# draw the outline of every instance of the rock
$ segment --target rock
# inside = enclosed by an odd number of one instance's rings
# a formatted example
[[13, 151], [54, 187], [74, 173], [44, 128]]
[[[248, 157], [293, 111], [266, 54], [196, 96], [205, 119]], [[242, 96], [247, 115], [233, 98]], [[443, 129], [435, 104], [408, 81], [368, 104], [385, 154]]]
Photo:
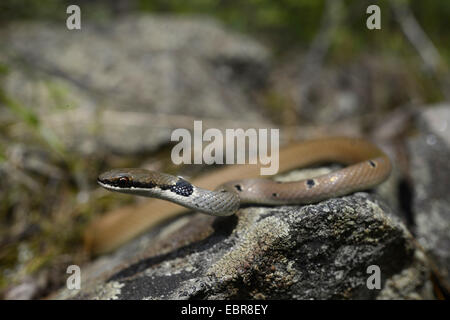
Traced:
[[20, 284], [11, 288], [5, 292], [3, 299], [8, 300], [28, 300], [32, 299], [35, 295], [39, 288], [39, 286], [38, 281], [35, 280], [30, 277], [26, 277], [24, 281]]
[[410, 140], [408, 144], [409, 150], [411, 167], [410, 171], [413, 182], [414, 194], [412, 199], [415, 224], [414, 232], [418, 240], [437, 265], [440, 273], [440, 278], [444, 281], [443, 285], [450, 291], [450, 202], [449, 194], [450, 184], [450, 104], [444, 104], [429, 107], [418, 115], [418, 127], [420, 131], [418, 135]]
[[391, 300], [406, 299], [410, 300], [427, 299], [434, 299], [432, 283], [426, 279], [430, 276], [430, 271], [426, 266], [428, 262], [421, 251], [416, 250], [413, 262], [409, 268], [405, 268], [401, 273], [395, 275], [386, 281], [386, 283], [383, 289], [377, 297], [380, 300]]
[[[94, 262], [83, 271], [89, 280], [83, 282], [81, 292], [73, 292], [63, 289], [53, 297], [60, 299], [291, 299], [331, 299], [424, 298], [432, 297], [428, 266], [419, 257], [412, 238], [404, 226], [374, 194], [360, 192], [349, 196], [327, 200], [317, 204], [304, 206], [258, 207], [243, 208], [236, 215], [228, 217], [214, 217], [198, 214], [181, 218], [162, 228], [159, 232], [153, 231], [98, 262]], [[369, 275], [366, 269], [372, 265], [379, 266], [381, 274], [381, 288], [370, 290], [366, 285]], [[298, 179], [298, 174], [294, 172], [284, 179]], [[95, 270], [96, 277], [90, 277], [90, 270]], [[108, 270], [105, 259], [112, 262]]]
[[[54, 133], [68, 149], [88, 154], [105, 150], [119, 153], [134, 154], [154, 150], [169, 141], [173, 128], [192, 128], [194, 120], [202, 119], [205, 126], [220, 128], [248, 127], [258, 123], [262, 125], [269, 123], [261, 114], [251, 94], [263, 85], [267, 76], [269, 57], [268, 52], [264, 47], [253, 40], [241, 35], [229, 32], [213, 20], [208, 19], [147, 16], [132, 16], [125, 18], [119, 18], [106, 26], [83, 21], [83, 32], [69, 31], [64, 27], [42, 22], [15, 23], [1, 30], [0, 65], [7, 71], [1, 78], [4, 95], [16, 103], [28, 108], [35, 113], [43, 127]], [[16, 135], [24, 134], [23, 125], [18, 124], [15, 129]], [[0, 117], [8, 117], [7, 108], [0, 108]]]

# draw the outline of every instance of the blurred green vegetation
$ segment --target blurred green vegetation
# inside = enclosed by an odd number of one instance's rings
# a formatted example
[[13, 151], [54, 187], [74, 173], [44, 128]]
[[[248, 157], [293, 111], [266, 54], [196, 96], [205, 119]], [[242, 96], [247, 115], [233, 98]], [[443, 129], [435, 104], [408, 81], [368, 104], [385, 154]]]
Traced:
[[[95, 212], [104, 212], [133, 200], [125, 197], [114, 198], [111, 194], [91, 192], [98, 173], [104, 169], [105, 154], [84, 155], [68, 150], [56, 133], [42, 123], [33, 105], [25, 104], [14, 97], [7, 94], [3, 88], [3, 81], [13, 67], [0, 63], [0, 108], [5, 108], [0, 119], [0, 296], [5, 288], [20, 283], [30, 275], [34, 275], [38, 272], [44, 270], [48, 287], [40, 290], [39, 295], [46, 295], [60, 285], [66, 267], [70, 264], [82, 264], [87, 258], [82, 249], [82, 237], [85, 225]], [[48, 80], [45, 84], [50, 92], [56, 108], [66, 108], [70, 104], [63, 89]], [[126, 156], [117, 161], [132, 166], [138, 165], [138, 159], [129, 160]], [[21, 132], [21, 138], [16, 137], [14, 132], [19, 127]], [[109, 157], [108, 162], [114, 161], [114, 157]]]
[[[69, 4], [78, 4], [82, 9], [83, 18], [113, 17], [117, 15], [140, 12], [176, 14], [203, 14], [216, 17], [235, 30], [260, 35], [271, 40], [282, 49], [292, 46], [307, 46], [316, 34], [322, 17], [325, 1], [321, 0], [216, 0], [117, 0], [113, 1], [101, 0], [84, 1], [60, 0], [1, 0], [0, 5], [0, 22], [8, 22], [16, 20], [31, 19], [62, 20], [67, 18], [65, 10]], [[450, 35], [448, 22], [450, 18], [450, 1], [446, 0], [423, 1], [419, 0], [343, 0], [345, 31], [355, 43], [355, 47], [363, 48], [371, 45], [371, 42], [380, 40], [380, 38], [368, 36], [368, 30], [364, 27], [367, 16], [365, 9], [371, 4], [376, 4], [380, 6], [382, 14], [382, 29], [395, 29], [391, 10], [389, 6], [389, 2], [407, 2], [418, 21], [435, 44], [448, 59], [450, 52]], [[395, 34], [391, 34], [386, 38], [393, 37], [392, 44], [397, 42]]]
[[31, 19], [54, 19], [58, 16], [62, 16], [57, 13], [60, 11], [65, 12], [64, 8], [64, 4], [62, 1], [54, 0], [30, 1], [32, 0], [5, 0], [0, 2], [0, 22], [4, 23], [16, 20]]

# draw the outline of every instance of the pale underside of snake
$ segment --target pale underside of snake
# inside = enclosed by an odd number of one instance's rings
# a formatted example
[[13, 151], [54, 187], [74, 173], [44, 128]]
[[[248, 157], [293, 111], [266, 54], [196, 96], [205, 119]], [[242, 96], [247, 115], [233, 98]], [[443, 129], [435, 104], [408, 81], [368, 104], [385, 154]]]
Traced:
[[[339, 137], [314, 140], [298, 143], [280, 150], [280, 172], [316, 164], [336, 162], [345, 165], [343, 168], [318, 177], [292, 182], [281, 183], [265, 178], [252, 178], [258, 176], [260, 165], [238, 165], [226, 167], [209, 176], [196, 179], [191, 183], [182, 178], [158, 172], [135, 168], [115, 169], [101, 174], [97, 182], [103, 187], [112, 191], [162, 199], [181, 205], [186, 208], [216, 216], [225, 216], [234, 214], [242, 205], [282, 205], [311, 204], [333, 197], [337, 197], [372, 188], [387, 179], [391, 170], [391, 162], [384, 152], [373, 144], [363, 139]], [[146, 207], [150, 214], [158, 216], [152, 220], [147, 214], [139, 220], [135, 213], [130, 215], [131, 223], [123, 213], [112, 218], [98, 221], [88, 231], [89, 246], [96, 252], [107, 251], [143, 231], [150, 226], [159, 222], [165, 217], [176, 216], [184, 211], [165, 202], [166, 206], [156, 203], [151, 209], [151, 202]], [[112, 227], [115, 231], [115, 240], [112, 232], [107, 229]], [[128, 230], [120, 231], [119, 225]], [[135, 231], [130, 230], [134, 225]], [[108, 240], [114, 244], [107, 244]]]

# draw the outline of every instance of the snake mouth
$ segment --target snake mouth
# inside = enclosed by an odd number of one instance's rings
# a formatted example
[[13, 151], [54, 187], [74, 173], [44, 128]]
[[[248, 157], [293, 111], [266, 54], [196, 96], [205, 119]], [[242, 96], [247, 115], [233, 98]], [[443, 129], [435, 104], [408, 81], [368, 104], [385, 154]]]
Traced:
[[112, 170], [102, 174], [97, 178], [97, 182], [103, 187], [110, 189], [117, 190], [144, 189], [149, 189], [153, 188], [157, 185], [151, 180], [139, 179], [139, 177], [135, 177], [132, 172], [127, 172], [127, 170]]
[[102, 187], [109, 190], [120, 190], [124, 189], [117, 186], [115, 186], [111, 184], [107, 181], [103, 180], [99, 178], [98, 177], [97, 182], [101, 187]]
[[158, 187], [163, 190], [168, 190], [171, 186], [157, 185], [151, 182], [143, 183], [138, 181], [134, 181], [128, 178], [120, 177], [112, 179], [104, 179], [98, 178], [97, 183], [101, 186], [108, 189], [119, 190], [127, 190], [136, 189], [149, 190]]

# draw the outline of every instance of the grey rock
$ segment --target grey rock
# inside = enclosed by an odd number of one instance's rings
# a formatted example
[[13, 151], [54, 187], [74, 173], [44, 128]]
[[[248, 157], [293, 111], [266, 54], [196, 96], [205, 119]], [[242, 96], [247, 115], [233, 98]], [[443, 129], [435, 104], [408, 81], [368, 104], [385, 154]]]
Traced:
[[[304, 206], [258, 207], [242, 208], [236, 215], [229, 217], [214, 217], [198, 214], [181, 218], [150, 234], [146, 235], [114, 253], [88, 266], [84, 274], [88, 276], [94, 269], [96, 275], [83, 282], [81, 292], [60, 291], [53, 297], [60, 299], [270, 299], [418, 299], [433, 297], [429, 280], [429, 269], [424, 260], [419, 258], [411, 236], [404, 226], [374, 194], [360, 192], [349, 196], [327, 200], [317, 204]], [[367, 286], [367, 268], [372, 265], [379, 265], [381, 273], [381, 288], [369, 290]], [[298, 179], [299, 174], [295, 171], [282, 180]]]
[[5, 292], [3, 299], [8, 300], [29, 300], [33, 298], [38, 290], [39, 286], [36, 280], [32, 279], [28, 276], [22, 283], [18, 285], [13, 287]]
[[450, 200], [449, 196], [450, 184], [450, 104], [441, 104], [443, 105], [432, 106], [418, 115], [418, 122], [419, 134], [408, 142], [411, 165], [411, 174], [414, 186], [413, 209], [416, 226], [414, 230], [417, 239], [437, 265], [444, 285], [450, 290]]
[[[269, 66], [269, 53], [263, 46], [251, 39], [228, 31], [213, 20], [198, 17], [184, 18], [165, 16], [132, 16], [115, 20], [103, 25], [83, 21], [82, 32], [67, 30], [64, 26], [41, 22], [13, 24], [0, 31], [0, 63], [10, 71], [1, 77], [4, 94], [14, 101], [30, 108], [38, 117], [42, 125], [60, 139], [68, 148], [87, 154], [104, 150], [130, 154], [151, 151], [170, 141], [171, 131], [175, 128], [191, 128], [194, 120], [202, 119], [205, 126], [220, 128], [249, 127], [252, 123], [267, 124], [251, 94], [264, 84]], [[22, 124], [18, 124], [16, 130], [18, 135], [24, 132]], [[6, 119], [8, 112], [2, 107], [0, 116]]]
[[435, 299], [433, 294], [432, 281], [425, 281], [430, 274], [430, 270], [427, 266], [428, 262], [421, 251], [417, 250], [416, 251], [413, 262], [409, 268], [405, 268], [401, 273], [395, 275], [386, 281], [385, 286], [377, 297], [377, 299], [382, 300], [405, 299], [411, 300], [426, 299]]

